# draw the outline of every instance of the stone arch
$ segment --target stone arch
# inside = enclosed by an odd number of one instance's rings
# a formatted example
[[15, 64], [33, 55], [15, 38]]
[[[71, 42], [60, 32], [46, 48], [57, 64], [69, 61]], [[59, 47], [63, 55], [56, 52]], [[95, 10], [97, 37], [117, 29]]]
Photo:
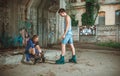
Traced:
[[[33, 34], [38, 34], [40, 38], [39, 37], [40, 41], [39, 40], [40, 44], [40, 45], [46, 47], [49, 41], [48, 40], [49, 24], [48, 26], [49, 12], [54, 12], [55, 13], [54, 16], [57, 16], [55, 15], [57, 10], [59, 7], [59, 0], [53, 0], [51, 1], [52, 0], [31, 0], [31, 1], [29, 8], [31, 8], [27, 11], [30, 11], [30, 15], [29, 13], [28, 15], [32, 21], [33, 25]], [[53, 1], [53, 2], [55, 3], [50, 3]], [[57, 9], [56, 7], [57, 4]]]

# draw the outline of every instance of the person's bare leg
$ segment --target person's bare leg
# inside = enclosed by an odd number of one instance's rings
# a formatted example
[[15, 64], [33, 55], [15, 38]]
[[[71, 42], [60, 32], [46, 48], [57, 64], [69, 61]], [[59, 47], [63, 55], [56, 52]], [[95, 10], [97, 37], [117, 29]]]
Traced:
[[65, 48], [66, 45], [65, 44], [61, 44], [62, 50], [62, 54], [61, 52], [62, 56], [64, 56], [66, 51], [66, 46]]
[[35, 50], [32, 48], [30, 48], [29, 51], [30, 54], [35, 55]]
[[36, 49], [41, 53], [41, 49], [39, 45], [36, 45]]
[[56, 60], [56, 64], [64, 64], [65, 63], [64, 58], [65, 53], [66, 49], [65, 48], [65, 44], [61, 44], [62, 49], [60, 50], [62, 50], [61, 53], [60, 59]]
[[75, 55], [75, 48], [73, 44], [70, 44], [71, 52], [72, 50], [72, 55]]
[[72, 51], [72, 58], [68, 60], [70, 61], [68, 62], [77, 63], [75, 52], [75, 49], [73, 44], [70, 44], [70, 47]]

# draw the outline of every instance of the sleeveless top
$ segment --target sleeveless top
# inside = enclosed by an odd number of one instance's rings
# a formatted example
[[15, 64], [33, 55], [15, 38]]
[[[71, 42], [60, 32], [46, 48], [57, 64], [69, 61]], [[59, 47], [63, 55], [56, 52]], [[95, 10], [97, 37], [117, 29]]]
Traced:
[[[67, 31], [66, 35], [72, 35], [72, 27], [71, 22], [71, 18], [70, 18], [68, 31]], [[65, 19], [64, 26], [64, 31], [66, 28], [66, 21]]]

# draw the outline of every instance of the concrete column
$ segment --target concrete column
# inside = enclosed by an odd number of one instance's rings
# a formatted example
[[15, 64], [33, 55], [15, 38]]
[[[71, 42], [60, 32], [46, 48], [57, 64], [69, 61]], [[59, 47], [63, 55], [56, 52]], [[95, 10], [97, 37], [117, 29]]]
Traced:
[[35, 8], [30, 8], [32, 9], [31, 13], [32, 11], [32, 19], [33, 27], [32, 25], [33, 31], [33, 35], [36, 34], [37, 34], [37, 29], [36, 31], [37, 27], [37, 9]]
[[48, 17], [48, 13], [47, 9], [44, 9], [46, 2], [46, 0], [45, 0], [41, 3], [39, 3], [39, 7], [38, 5], [37, 9], [38, 7], [37, 12], [38, 10], [37, 15], [37, 33], [39, 36], [39, 41], [40, 45], [46, 47], [47, 45], [47, 43], [48, 39], [47, 41], [48, 37], [48, 26], [47, 21]]
[[27, 18], [30, 19], [31, 19], [31, 15], [30, 12], [31, 14], [31, 9], [33, 1], [34, 0], [30, 0], [30, 1], [27, 8]]
[[9, 5], [8, 3], [9, 13], [9, 29], [6, 29], [8, 32], [10, 36], [16, 36], [14, 35], [18, 34], [18, 25], [17, 27], [18, 23], [18, 14], [19, 16], [18, 11], [18, 1], [16, 0], [11, 0], [13, 1], [8, 1]]
[[49, 10], [48, 15], [48, 33], [49, 37], [48, 38], [49, 42], [47, 43], [52, 44], [53, 44], [57, 42], [57, 40], [58, 36], [57, 38], [58, 32], [58, 28], [57, 30], [58, 26], [57, 23], [56, 25], [57, 19], [56, 12], [50, 12]]
[[43, 9], [43, 36], [42, 34], [43, 40], [43, 46], [46, 47], [47, 46], [47, 42], [48, 40], [47, 41], [48, 37], [48, 31], [47, 26], [48, 28], [47, 21], [48, 18], [47, 11], [46, 9]]
[[[59, 37], [58, 35], [59, 39], [60, 39], [64, 31], [63, 27], [64, 29], [64, 18], [57, 14], [56, 13], [57, 17], [58, 21], [57, 19], [58, 23], [57, 21], [58, 29], [58, 33]], [[65, 0], [59, 0], [60, 2], [60, 8], [66, 8], [66, 5]]]
[[42, 46], [42, 40], [43, 42], [42, 38], [43, 40], [42, 35], [42, 26], [43, 28], [42, 23], [42, 9], [40, 8], [38, 8], [38, 20], [37, 18], [38, 24], [38, 29], [39, 41], [40, 46]]

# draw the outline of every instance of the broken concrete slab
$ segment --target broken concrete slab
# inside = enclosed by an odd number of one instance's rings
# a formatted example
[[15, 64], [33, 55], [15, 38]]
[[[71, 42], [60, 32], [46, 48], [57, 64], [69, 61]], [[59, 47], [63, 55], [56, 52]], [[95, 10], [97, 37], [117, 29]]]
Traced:
[[12, 64], [16, 64], [20, 63], [22, 59], [22, 55], [12, 55], [14, 56], [11, 55], [9, 56], [2, 56], [0, 59], [0, 65]]
[[[0, 54], [0, 65], [6, 65], [13, 64], [17, 64], [21, 63], [22, 57], [23, 59], [23, 55], [20, 51], [20, 53], [16, 51], [17, 52], [15, 52], [8, 54], [9, 53], [5, 54]], [[52, 50], [49, 50], [45, 51], [45, 56], [46, 60], [50, 60], [54, 61], [58, 59], [60, 55], [60, 51]]]

